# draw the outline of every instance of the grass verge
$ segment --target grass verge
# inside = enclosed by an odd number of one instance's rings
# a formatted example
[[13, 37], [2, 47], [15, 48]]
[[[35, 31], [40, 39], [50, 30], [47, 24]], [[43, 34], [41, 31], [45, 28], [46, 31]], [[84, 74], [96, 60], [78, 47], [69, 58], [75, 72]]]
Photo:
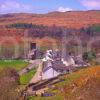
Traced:
[[36, 71], [36, 69], [34, 67], [32, 70], [20, 76], [20, 84], [24, 85], [28, 84], [28, 83], [31, 79], [32, 78]]

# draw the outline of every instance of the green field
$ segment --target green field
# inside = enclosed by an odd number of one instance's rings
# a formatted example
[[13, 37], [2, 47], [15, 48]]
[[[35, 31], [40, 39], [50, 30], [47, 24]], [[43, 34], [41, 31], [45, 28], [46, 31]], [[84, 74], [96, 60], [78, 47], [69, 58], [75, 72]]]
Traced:
[[24, 74], [20, 76], [20, 84], [24, 85], [28, 84], [30, 80], [31, 80], [34, 75], [36, 71], [36, 69], [34, 67], [32, 70], [27, 73]]
[[[27, 66], [29, 63], [22, 60], [0, 60], [0, 70], [4, 68], [12, 68], [16, 70], [17, 71], [19, 71], [24, 68], [27, 67]], [[37, 70], [33, 68], [32, 70], [20, 76], [20, 84], [22, 85], [26, 85], [31, 79], [32, 78], [36, 71]]]
[[0, 60], [0, 69], [7, 68], [8, 67], [16, 69], [18, 71], [22, 69], [28, 65], [28, 62], [26, 62], [22, 60]]

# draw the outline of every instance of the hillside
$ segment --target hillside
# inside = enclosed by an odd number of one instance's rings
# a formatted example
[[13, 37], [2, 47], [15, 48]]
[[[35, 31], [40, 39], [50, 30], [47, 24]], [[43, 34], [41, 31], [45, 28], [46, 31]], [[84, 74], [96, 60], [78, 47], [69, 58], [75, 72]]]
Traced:
[[[100, 100], [100, 66], [93, 66], [88, 68], [82, 69], [80, 70], [67, 75], [61, 77], [66, 81], [59, 83], [58, 82], [55, 86], [54, 84], [54, 87], [49, 89], [48, 91], [49, 93], [53, 93], [57, 95], [50, 97], [30, 97], [30, 99], [28, 100], [36, 100], [34, 99], [39, 100]], [[61, 78], [60, 76], [59, 78]]]
[[53, 12], [46, 14], [32, 14], [24, 13], [10, 14], [0, 15], [0, 26], [3, 27], [5, 25], [15, 23], [30, 23], [39, 25], [43, 24], [42, 25], [50, 26], [54, 25], [59, 26], [64, 26], [70, 28], [79, 28], [84, 27], [95, 24], [100, 24], [100, 12], [99, 10], [97, 11], [77, 11], [63, 12], [65, 13], [59, 12]]
[[[95, 11], [79, 11], [61, 12], [53, 12], [46, 14], [40, 14], [22, 13], [17, 13], [0, 15], [0, 37], [2, 48], [5, 48], [0, 51], [0, 55], [7, 55], [8, 51], [11, 53], [9, 55], [13, 53], [13, 50], [15, 49], [10, 49], [12, 43], [12, 48], [16, 47], [16, 45], [19, 45], [20, 53], [21, 58], [23, 55], [24, 41], [28, 38], [30, 42], [35, 42], [37, 43], [37, 47], [42, 51], [45, 51], [45, 49], [49, 49], [51, 47], [48, 45], [52, 43], [52, 47], [58, 47], [60, 48], [62, 36], [63, 36], [63, 32], [62, 27], [66, 27], [66, 31], [67, 37], [76, 35], [76, 36], [80, 37], [81, 41], [82, 41], [82, 45], [85, 45], [86, 42], [87, 44], [91, 37], [100, 36], [100, 11], [98, 10], [99, 11], [93, 10]], [[96, 52], [99, 52], [99, 41], [97, 41], [93, 46]], [[73, 51], [75, 46], [75, 43], [69, 43], [73, 45], [73, 48], [69, 49], [72, 53]], [[54, 46], [55, 45], [57, 46]], [[12, 50], [12, 53], [11, 52]]]

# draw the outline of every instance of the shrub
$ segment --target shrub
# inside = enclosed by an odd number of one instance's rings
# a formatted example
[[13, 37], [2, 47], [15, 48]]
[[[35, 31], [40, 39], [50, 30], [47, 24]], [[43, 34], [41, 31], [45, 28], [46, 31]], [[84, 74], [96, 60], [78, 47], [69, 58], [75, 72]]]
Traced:
[[17, 91], [19, 83], [19, 76], [16, 71], [16, 70], [9, 68], [4, 68], [4, 69], [0, 71], [0, 100], [16, 100], [19, 96], [19, 92]]
[[89, 52], [85, 52], [83, 55], [83, 60], [88, 61], [86, 62], [90, 62], [96, 59], [96, 56], [95, 52], [91, 51]]

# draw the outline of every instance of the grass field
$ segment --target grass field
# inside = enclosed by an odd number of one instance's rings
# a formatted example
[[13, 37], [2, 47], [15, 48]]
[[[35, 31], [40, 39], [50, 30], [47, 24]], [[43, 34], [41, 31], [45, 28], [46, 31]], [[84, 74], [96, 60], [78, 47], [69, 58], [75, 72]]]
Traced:
[[6, 68], [9, 67], [16, 69], [18, 71], [22, 69], [28, 65], [28, 62], [26, 62], [22, 60], [0, 60], [0, 69]]
[[31, 79], [34, 75], [36, 71], [36, 69], [34, 67], [32, 70], [27, 73], [24, 74], [20, 76], [20, 84], [24, 85], [28, 84]]
[[[0, 69], [7, 68], [12, 68], [18, 71], [19, 71], [24, 68], [27, 67], [27, 66], [29, 63], [22, 60], [0, 60]], [[20, 76], [20, 84], [22, 85], [26, 85], [31, 79], [32, 78], [36, 71], [37, 70], [33, 68], [32, 70]]]

